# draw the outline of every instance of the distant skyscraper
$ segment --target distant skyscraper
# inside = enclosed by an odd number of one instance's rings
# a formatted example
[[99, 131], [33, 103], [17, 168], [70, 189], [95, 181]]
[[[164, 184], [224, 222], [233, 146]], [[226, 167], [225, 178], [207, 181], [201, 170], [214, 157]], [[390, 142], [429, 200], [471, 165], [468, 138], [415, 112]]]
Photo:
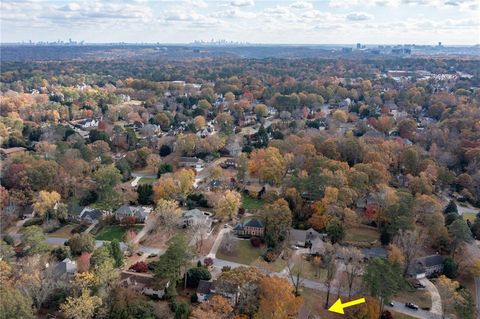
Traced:
[[442, 42], [438, 42], [438, 46], [441, 47], [442, 46]]
[[356, 46], [357, 49], [361, 49], [362, 45], [361, 47], [361, 43], [357, 43]]

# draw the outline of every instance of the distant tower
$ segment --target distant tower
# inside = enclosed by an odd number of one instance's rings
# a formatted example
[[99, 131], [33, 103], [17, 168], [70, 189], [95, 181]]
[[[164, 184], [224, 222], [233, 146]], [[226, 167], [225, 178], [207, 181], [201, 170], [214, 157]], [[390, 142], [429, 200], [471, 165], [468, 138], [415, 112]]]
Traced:
[[361, 49], [361, 43], [357, 43], [356, 46], [357, 49]]
[[442, 46], [442, 42], [438, 42], [438, 46], [441, 47]]

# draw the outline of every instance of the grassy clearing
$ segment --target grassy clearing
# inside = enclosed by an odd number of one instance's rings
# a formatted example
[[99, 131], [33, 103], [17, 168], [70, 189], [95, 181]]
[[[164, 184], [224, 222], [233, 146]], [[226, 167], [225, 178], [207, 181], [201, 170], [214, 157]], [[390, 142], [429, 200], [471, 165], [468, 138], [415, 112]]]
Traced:
[[432, 304], [431, 299], [430, 293], [425, 289], [410, 289], [399, 292], [396, 296], [395, 294], [394, 300], [405, 303], [407, 302], [411, 302], [416, 304], [421, 308], [430, 308]]
[[314, 281], [322, 282], [325, 280], [326, 276], [326, 270], [322, 268], [316, 267], [313, 263], [302, 258], [298, 258], [295, 262], [295, 263], [292, 270], [295, 274], [299, 269], [301, 273], [301, 277], [307, 279]]
[[76, 226], [77, 225], [70, 224], [62, 227], [53, 232], [48, 234], [49, 237], [68, 238], [70, 238], [73, 234], [72, 235], [72, 231]]
[[264, 201], [260, 199], [255, 198], [248, 196], [243, 196], [242, 199], [242, 207], [246, 209], [247, 210], [260, 209], [263, 207], [264, 203]]
[[[229, 261], [247, 265], [251, 264], [255, 261], [265, 252], [265, 248], [263, 247], [256, 248], [252, 246], [249, 240], [229, 239], [235, 241], [232, 251], [228, 252], [225, 248], [224, 242], [223, 241], [216, 255], [217, 258]], [[227, 240], [225, 237], [223, 240]]]
[[464, 219], [467, 220], [468, 220], [473, 223], [474, 222], [476, 218], [476, 214], [473, 212], [467, 212], [463, 214]]
[[379, 233], [376, 228], [365, 226], [356, 226], [358, 227], [353, 227], [346, 230], [346, 236], [345, 240], [347, 241], [354, 242], [363, 242], [368, 243], [373, 242], [379, 239]]
[[[95, 238], [97, 240], [111, 241], [115, 239], [122, 241], [124, 235], [128, 228], [124, 226], [120, 225], [110, 225], [112, 226], [107, 226], [101, 229], [97, 234]], [[134, 228], [137, 232], [143, 228], [143, 225], [135, 225]]]
[[148, 184], [152, 184], [158, 180], [157, 178], [143, 177], [138, 181], [138, 185]]

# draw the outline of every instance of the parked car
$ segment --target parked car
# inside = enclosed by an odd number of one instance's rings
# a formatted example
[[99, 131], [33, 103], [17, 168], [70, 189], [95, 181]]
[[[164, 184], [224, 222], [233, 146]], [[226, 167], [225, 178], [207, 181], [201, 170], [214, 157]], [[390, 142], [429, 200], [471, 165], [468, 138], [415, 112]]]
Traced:
[[415, 310], [418, 310], [419, 308], [418, 306], [412, 303], [408, 302], [406, 304], [405, 302], [405, 307]]
[[394, 303], [392, 302], [390, 302], [388, 303], [390, 307], [394, 307]]
[[426, 286], [424, 284], [420, 283], [415, 283], [413, 286], [414, 288], [419, 289], [426, 288]]

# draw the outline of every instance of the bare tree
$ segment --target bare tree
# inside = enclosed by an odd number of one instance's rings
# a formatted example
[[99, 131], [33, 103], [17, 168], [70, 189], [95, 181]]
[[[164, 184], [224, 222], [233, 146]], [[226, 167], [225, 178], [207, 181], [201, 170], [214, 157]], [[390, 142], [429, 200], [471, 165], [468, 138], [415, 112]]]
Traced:
[[24, 259], [17, 269], [17, 273], [16, 286], [25, 294], [32, 298], [34, 304], [38, 309], [42, 307], [46, 301], [50, 298], [57, 289], [66, 286], [66, 279], [64, 275], [59, 275], [56, 268], [57, 264], [45, 258], [35, 255]]
[[348, 296], [351, 296], [352, 289], [355, 279], [361, 274], [362, 268], [362, 263], [364, 256], [358, 248], [352, 247], [341, 247], [338, 252], [338, 256], [342, 259], [344, 263], [346, 276], [348, 285]]
[[328, 242], [325, 246], [325, 251], [321, 258], [323, 267], [325, 268], [326, 272], [325, 284], [327, 288], [327, 294], [325, 306], [325, 309], [328, 309], [329, 304], [329, 300], [332, 286], [337, 270], [338, 264], [337, 264], [335, 247]]
[[147, 224], [148, 230], [155, 231], [159, 229], [166, 232], [171, 235], [172, 235], [180, 224], [181, 210], [179, 209], [176, 201], [160, 199], [157, 203], [157, 207], [153, 213], [154, 218], [151, 223]]
[[303, 264], [302, 256], [293, 251], [289, 248], [284, 248], [284, 257], [287, 261], [287, 266], [288, 274], [292, 283], [294, 286], [295, 295], [298, 296], [300, 295], [299, 291], [301, 285], [303, 281], [301, 277], [303, 272]]
[[409, 230], [405, 231], [404, 230], [400, 230], [398, 235], [394, 239], [394, 244], [399, 248], [403, 255], [405, 259], [403, 276], [406, 276], [409, 268], [412, 264], [414, 260], [418, 257], [421, 252], [424, 241], [424, 238], [418, 232]]

